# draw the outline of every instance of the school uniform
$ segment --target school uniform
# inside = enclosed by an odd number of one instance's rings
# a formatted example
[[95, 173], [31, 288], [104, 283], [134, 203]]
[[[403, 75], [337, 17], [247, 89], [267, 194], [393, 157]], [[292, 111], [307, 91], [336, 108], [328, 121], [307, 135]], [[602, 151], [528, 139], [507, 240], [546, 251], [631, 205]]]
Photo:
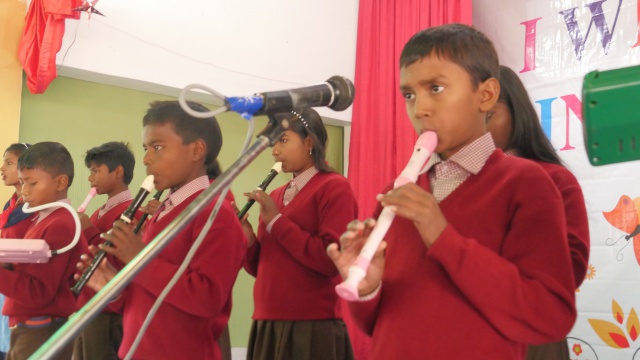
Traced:
[[[224, 201], [215, 221], [184, 274], [173, 288], [156, 314], [137, 349], [134, 359], [220, 359], [220, 350], [216, 341], [228, 321], [231, 309], [231, 296], [232, 288], [244, 258], [246, 242], [239, 220], [228, 202]], [[152, 305], [175, 273], [202, 229], [217, 200], [213, 199], [168, 245], [164, 250], [143, 269], [115, 302], [123, 307], [124, 337], [118, 354], [122, 359], [126, 356]], [[147, 224], [143, 237], [143, 243], [149, 243], [197, 197], [209, 184], [207, 177], [202, 176], [171, 193]]]
[[[74, 342], [74, 360], [103, 360], [118, 359], [117, 355], [122, 339], [122, 315], [108, 307], [89, 322]], [[128, 189], [108, 199], [106, 203], [94, 212], [90, 218], [92, 225], [82, 231], [89, 245], [97, 246], [105, 241], [99, 236], [109, 231], [132, 202], [131, 193]], [[81, 308], [97, 293], [86, 285], [78, 297], [78, 308]], [[112, 255], [107, 255], [107, 260], [119, 270], [125, 265]]]
[[[24, 213], [22, 210], [23, 203], [18, 198], [16, 192], [7, 202], [0, 217], [0, 239], [22, 239], [31, 225], [31, 221], [35, 215], [31, 213]], [[8, 317], [0, 314], [0, 352], [7, 354], [10, 344], [10, 333]], [[4, 305], [5, 299], [4, 294], [0, 294], [0, 308]]]
[[[545, 162], [537, 161], [549, 175], [559, 190], [562, 196], [567, 224], [567, 235], [571, 257], [576, 290], [584, 280], [587, 271], [590, 245], [589, 227], [585, 203], [581, 188], [575, 176], [564, 166]], [[570, 356], [567, 338], [558, 341], [541, 345], [528, 346], [526, 360], [567, 360]]]
[[321, 173], [314, 167], [300, 174], [289, 184], [274, 190], [270, 195], [281, 213], [268, 224], [261, 221], [258, 228], [257, 241], [248, 249], [245, 269], [256, 278], [254, 289], [254, 322], [249, 342], [248, 359], [353, 359], [352, 351], [335, 287], [341, 281], [338, 271], [326, 254], [326, 246], [339, 241], [339, 236], [345, 231], [347, 223], [357, 217], [357, 206], [354, 194], [348, 182], [342, 175], [335, 173]]
[[[86, 241], [82, 235], [78, 243], [71, 250], [54, 256], [46, 263], [21, 263], [13, 265], [13, 270], [0, 268], [0, 291], [7, 297], [1, 313], [9, 317], [9, 324], [12, 328], [11, 333], [11, 347], [6, 359], [25, 359], [38, 349], [66, 320], [76, 309], [76, 299], [71, 291], [77, 261], [80, 255], [88, 250]], [[61, 249], [71, 242], [75, 234], [75, 223], [71, 214], [64, 208], [51, 208], [40, 211], [25, 235], [24, 239], [44, 239], [52, 250]], [[70, 359], [72, 351], [72, 344], [68, 344], [59, 355], [59, 359]]]
[[524, 359], [527, 344], [556, 341], [567, 335], [576, 318], [573, 274], [567, 241], [564, 209], [559, 191], [544, 170], [534, 162], [505, 155], [500, 149], [496, 150], [490, 135], [486, 134], [418, 178], [417, 184], [427, 191], [433, 193], [448, 224], [431, 248], [426, 247], [412, 221], [396, 216], [385, 238], [387, 244], [384, 273], [381, 285], [369, 300], [349, 303], [355, 321], [373, 338], [372, 359], [488, 359], [505, 360]]

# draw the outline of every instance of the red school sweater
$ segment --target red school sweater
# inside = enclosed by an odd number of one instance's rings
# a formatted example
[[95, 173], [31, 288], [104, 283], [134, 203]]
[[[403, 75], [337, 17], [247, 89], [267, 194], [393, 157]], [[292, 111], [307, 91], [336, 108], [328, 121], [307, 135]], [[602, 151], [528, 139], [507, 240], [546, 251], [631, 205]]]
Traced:
[[588, 264], [590, 248], [590, 240], [588, 218], [583, 194], [580, 186], [574, 175], [565, 167], [555, 164], [543, 162], [538, 162], [549, 175], [559, 190], [561, 194], [564, 205], [565, 215], [567, 223], [567, 235], [574, 274], [575, 288], [577, 289], [582, 283], [586, 275]]
[[[231, 308], [231, 291], [243, 261], [246, 248], [246, 240], [236, 214], [226, 200], [218, 213], [216, 219], [189, 266], [166, 298], [147, 330], [135, 354], [134, 359], [220, 359], [220, 351], [216, 340], [228, 322]], [[166, 247], [149, 265], [138, 274], [123, 294], [123, 340], [118, 354], [122, 359], [126, 356], [148, 312], [158, 296], [175, 273], [201, 230], [216, 202], [217, 197], [197, 215]], [[202, 192], [198, 191], [177, 206], [157, 221], [158, 212], [149, 220], [143, 238], [144, 243], [150, 242]]]
[[[15, 223], [5, 224], [4, 228], [0, 229], [0, 238], [5, 239], [24, 239], [27, 231], [32, 224], [34, 220], [35, 214], [29, 214], [29, 216]], [[16, 211], [18, 209], [13, 209]]]
[[[131, 203], [133, 200], [129, 200], [117, 205], [104, 213], [102, 217], [98, 218], [99, 209], [94, 212], [90, 218], [92, 225], [83, 231], [83, 233], [89, 245], [97, 246], [105, 241], [100, 236], [100, 235], [109, 231], [113, 227], [113, 223], [118, 220]], [[88, 286], [85, 286], [78, 297], [78, 308], [82, 308], [86, 303], [97, 293]], [[107, 260], [119, 270], [125, 265], [122, 262], [112, 255], [107, 255]], [[111, 307], [108, 307], [104, 310], [111, 312], [115, 312]], [[136, 218], [140, 218], [139, 213], [136, 213]]]
[[15, 192], [10, 199], [5, 205], [4, 209], [0, 215], [0, 221], [4, 221], [4, 223], [0, 229], [0, 238], [7, 239], [23, 239], [26, 232], [31, 225], [33, 219], [35, 215], [34, 213], [28, 214], [22, 211], [23, 204], [16, 205], [17, 203], [17, 195]]
[[[525, 359], [526, 344], [539, 344], [561, 339], [569, 332], [576, 318], [573, 275], [567, 241], [562, 199], [555, 185], [540, 166], [530, 161], [504, 155], [501, 150], [496, 150], [479, 173], [471, 176], [438, 205], [449, 223], [434, 245], [427, 249], [412, 222], [396, 217], [385, 237], [388, 243], [382, 287], [378, 296], [371, 301], [350, 303], [350, 309], [359, 325], [373, 336], [372, 359], [423, 359], [427, 356], [434, 359]], [[417, 180], [422, 189], [431, 191], [426, 173]]]
[[341, 280], [335, 266], [326, 254], [326, 247], [332, 243], [338, 243], [340, 235], [346, 230], [346, 225], [357, 217], [357, 203], [353, 192], [346, 178], [336, 173], [316, 173], [287, 206], [283, 206], [283, 197], [286, 186], [275, 189], [270, 195], [275, 201], [282, 216], [273, 225], [270, 234], [266, 230], [266, 226], [261, 220], [258, 231], [258, 241], [248, 249], [245, 269], [257, 278], [254, 287], [254, 319], [283, 320], [301, 320], [338, 319], [342, 318], [338, 298], [334, 288]]
[[[37, 264], [24, 263], [14, 264], [14, 270], [8, 270], [0, 267], [0, 292], [4, 294], [6, 298], [2, 313], [8, 316], [10, 325], [14, 325], [33, 317], [43, 316], [66, 317], [73, 313], [76, 309], [76, 300], [71, 290], [74, 283], [73, 275], [76, 271], [76, 265], [81, 254], [88, 252], [85, 238], [81, 235], [79, 241], [73, 249], [50, 258], [47, 263]], [[63, 248], [71, 242], [75, 233], [75, 224], [71, 215], [66, 209], [57, 209], [36, 224], [35, 220], [24, 236], [25, 239], [44, 239], [52, 250]]]

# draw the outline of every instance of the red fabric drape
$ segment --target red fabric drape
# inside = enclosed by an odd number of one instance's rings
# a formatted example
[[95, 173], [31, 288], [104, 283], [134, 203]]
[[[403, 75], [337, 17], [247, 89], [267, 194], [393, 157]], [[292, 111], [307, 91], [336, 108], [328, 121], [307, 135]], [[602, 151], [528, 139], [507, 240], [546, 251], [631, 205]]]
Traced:
[[18, 57], [27, 76], [27, 85], [30, 91], [35, 94], [43, 93], [57, 74], [56, 67], [56, 54], [60, 50], [64, 33], [66, 18], [79, 18], [80, 12], [71, 10], [82, 5], [82, 0], [32, 0], [25, 18], [25, 26], [19, 47]]
[[[395, 178], [405, 166], [411, 154], [416, 138], [415, 132], [406, 114], [405, 104], [399, 90], [399, 57], [404, 45], [413, 34], [425, 28], [456, 22], [472, 25], [472, 0], [361, 0], [359, 4], [355, 83], [356, 95], [354, 103], [350, 147], [348, 178], [354, 189], [360, 210], [360, 218], [370, 217], [376, 205], [375, 195]], [[370, 339], [356, 328], [349, 317], [348, 311], [345, 311], [345, 321], [348, 327], [357, 360], [369, 359]]]

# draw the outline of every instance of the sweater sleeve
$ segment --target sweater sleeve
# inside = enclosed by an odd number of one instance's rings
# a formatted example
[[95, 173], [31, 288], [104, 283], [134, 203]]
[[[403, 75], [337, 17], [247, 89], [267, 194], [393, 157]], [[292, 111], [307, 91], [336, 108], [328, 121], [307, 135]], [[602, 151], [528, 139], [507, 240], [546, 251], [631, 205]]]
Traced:
[[258, 272], [258, 267], [260, 252], [260, 243], [256, 240], [247, 250], [244, 264], [244, 268], [248, 273], [254, 277], [256, 277]]
[[537, 344], [559, 340], [569, 332], [576, 319], [575, 298], [562, 201], [556, 188], [546, 174], [540, 173], [545, 176], [528, 176], [529, 181], [518, 184], [511, 210], [511, 221], [500, 253], [496, 253], [472, 238], [465, 237], [449, 224], [427, 253], [444, 267], [454, 283], [474, 307], [499, 331], [507, 338], [520, 343]]
[[318, 226], [316, 234], [312, 234], [302, 229], [285, 215], [276, 221], [272, 228], [271, 233], [281, 246], [299, 263], [325, 276], [332, 277], [339, 275], [338, 270], [326, 254], [326, 247], [333, 242], [339, 244], [339, 237], [346, 229], [348, 223], [357, 217], [357, 204], [351, 187], [345, 179], [339, 179], [343, 181], [327, 182], [324, 186], [324, 192], [318, 195]]
[[[211, 228], [195, 254], [191, 262], [166, 298], [165, 303], [173, 306], [187, 313], [197, 316], [208, 317], [217, 315], [224, 307], [237, 276], [246, 252], [246, 242], [239, 221], [229, 204], [225, 202], [221, 208]], [[138, 284], [154, 295], [158, 296], [177, 271], [180, 265], [169, 262], [160, 256], [151, 261], [147, 267], [134, 279], [134, 283]], [[203, 211], [194, 219], [193, 224], [189, 233], [180, 232], [174, 241], [189, 242], [183, 246], [188, 248], [193, 243], [204, 226], [208, 217], [209, 211]]]
[[376, 321], [381, 297], [382, 290], [380, 289], [374, 298], [366, 301], [351, 301], [347, 302], [349, 310], [356, 325], [365, 333], [369, 336], [372, 336]]
[[[54, 256], [46, 263], [36, 263], [14, 264], [14, 270], [0, 269], [0, 292], [25, 306], [35, 308], [42, 308], [53, 302], [62, 283], [70, 281], [65, 276], [73, 250]], [[58, 249], [68, 245], [73, 238], [75, 229], [69, 227], [65, 222], [57, 221], [51, 223], [37, 236], [46, 241], [51, 249]]]
[[100, 210], [98, 209], [91, 215], [90, 220], [92, 225], [83, 230], [83, 235], [87, 241], [88, 245], [98, 246], [103, 241], [100, 236], [103, 231], [98, 227], [99, 223], [98, 215]]
[[89, 245], [97, 246], [102, 242], [103, 242], [100, 236], [102, 232], [96, 227], [92, 225], [92, 226], [89, 227], [83, 230], [83, 234], [85, 238], [86, 238]]
[[553, 179], [560, 191], [562, 196], [566, 218], [567, 234], [572, 263], [574, 274], [575, 288], [578, 288], [582, 283], [586, 275], [588, 264], [590, 248], [589, 226], [586, 208], [582, 191], [580, 186], [576, 179], [568, 170], [564, 169], [567, 172], [563, 175], [563, 179], [557, 179], [559, 176], [553, 176]]

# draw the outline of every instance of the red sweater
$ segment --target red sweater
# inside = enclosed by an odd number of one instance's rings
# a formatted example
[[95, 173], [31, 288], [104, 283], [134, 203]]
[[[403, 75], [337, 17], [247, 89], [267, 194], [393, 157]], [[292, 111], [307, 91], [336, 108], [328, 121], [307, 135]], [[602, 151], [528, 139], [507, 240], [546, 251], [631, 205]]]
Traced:
[[567, 224], [567, 236], [571, 255], [574, 274], [575, 288], [578, 288], [582, 283], [587, 272], [590, 247], [589, 227], [586, 208], [582, 191], [580, 186], [574, 175], [566, 168], [559, 165], [543, 162], [538, 162], [547, 172], [559, 190], [562, 196]]
[[105, 241], [99, 236], [103, 233], [109, 231], [113, 227], [113, 223], [118, 220], [131, 203], [133, 200], [128, 200], [117, 205], [104, 213], [102, 217], [98, 218], [99, 210], [97, 210], [91, 215], [90, 220], [92, 225], [83, 231], [89, 245], [93, 245], [96, 246]]
[[7, 239], [22, 239], [30, 226], [31, 226], [32, 220], [35, 214], [28, 214], [23, 212], [22, 209], [23, 204], [17, 205], [17, 195], [15, 192], [9, 201], [5, 205], [3, 212], [0, 215], [2, 226], [0, 226], [0, 238]]
[[[34, 219], [35, 214], [21, 214], [23, 218], [16, 222], [10, 222], [6, 224], [0, 231], [0, 238], [5, 239], [21, 239], [25, 238], [25, 234], [31, 225]], [[13, 209], [18, 212], [21, 207]]]
[[1, 229], [0, 238], [5, 239], [20, 239], [24, 238], [27, 231], [31, 225], [34, 220], [35, 215], [31, 214], [32, 215], [27, 218], [7, 227]]
[[[76, 300], [70, 289], [74, 284], [73, 275], [76, 270], [76, 264], [81, 254], [88, 252], [86, 241], [83, 235], [75, 247], [68, 251], [50, 258], [47, 263], [39, 264], [22, 263], [14, 265], [14, 270], [8, 270], [0, 267], [0, 292], [7, 296], [2, 313], [9, 316], [10, 326], [33, 317], [42, 316], [67, 317], [76, 310]], [[34, 222], [25, 235], [24, 239], [44, 239], [52, 250], [59, 249], [69, 244], [75, 233], [75, 224], [71, 215], [66, 209], [57, 209], [38, 223]]]
[[340, 282], [337, 269], [326, 254], [326, 248], [329, 244], [339, 242], [339, 237], [346, 229], [347, 223], [357, 217], [357, 204], [352, 190], [348, 182], [342, 175], [335, 173], [317, 173], [307, 183], [287, 206], [283, 206], [283, 198], [286, 185], [274, 190], [270, 195], [275, 201], [282, 216], [273, 225], [270, 234], [266, 230], [266, 226], [261, 220], [258, 231], [258, 241], [248, 249], [245, 269], [257, 278], [254, 287], [254, 319], [285, 320], [306, 320], [342, 318], [338, 300], [334, 287]]
[[[100, 235], [111, 230], [115, 221], [119, 219], [132, 201], [133, 200], [128, 200], [112, 208], [108, 211], [104, 213], [102, 217], [98, 218], [99, 209], [94, 212], [90, 218], [92, 225], [84, 230], [83, 233], [89, 245], [97, 246], [105, 241], [100, 236]], [[96, 292], [86, 285], [78, 297], [78, 308], [80, 308], [86, 304], [96, 293]], [[108, 261], [118, 269], [124, 267], [123, 263], [115, 257], [111, 255], [107, 255]], [[111, 307], [107, 307], [105, 310], [111, 312], [115, 312]], [[139, 218], [139, 213], [137, 213], [135, 217]]]
[[[524, 359], [527, 344], [539, 344], [561, 339], [569, 332], [576, 318], [573, 275], [566, 236], [564, 210], [560, 194], [547, 174], [536, 163], [505, 155], [497, 149], [479, 173], [471, 176], [438, 205], [449, 224], [431, 248], [426, 248], [412, 222], [397, 216], [385, 238], [388, 242], [381, 293], [372, 301], [351, 303], [350, 308], [360, 326], [373, 336], [372, 359], [423, 359], [426, 353], [432, 359], [467, 359], [477, 357], [495, 360]], [[427, 175], [422, 175], [417, 183], [430, 192]]]
[[[207, 235], [187, 269], [166, 298], [147, 330], [135, 354], [134, 359], [220, 359], [220, 351], [216, 341], [228, 321], [231, 308], [231, 291], [243, 261], [246, 248], [246, 240], [237, 216], [226, 200]], [[216, 202], [217, 197], [187, 225], [146, 268], [142, 270], [124, 292], [123, 339], [118, 355], [122, 358], [126, 356], [141, 326], [154, 302], [175, 273], [203, 227]], [[156, 222], [159, 211], [149, 221], [142, 240], [148, 244], [203, 191], [198, 191]]]

